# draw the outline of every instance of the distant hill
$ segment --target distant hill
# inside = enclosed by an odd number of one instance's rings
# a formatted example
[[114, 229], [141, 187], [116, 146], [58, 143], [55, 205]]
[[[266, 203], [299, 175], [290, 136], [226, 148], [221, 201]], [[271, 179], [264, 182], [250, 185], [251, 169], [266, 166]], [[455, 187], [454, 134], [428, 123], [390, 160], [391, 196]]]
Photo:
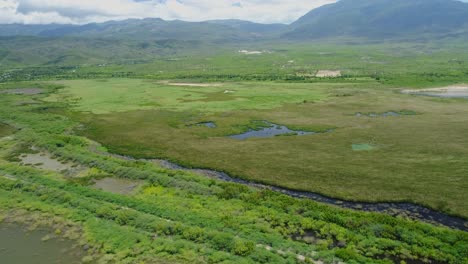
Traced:
[[138, 19], [131, 19], [120, 21], [113, 21], [83, 25], [0, 25], [0, 36], [78, 37], [106, 39], [126, 39], [148, 41], [168, 39], [186, 41], [199, 41], [220, 43], [229, 42], [244, 42], [262, 40], [277, 40], [281, 38], [293, 40], [303, 40], [342, 37], [356, 37], [376, 39], [412, 39], [442, 36], [446, 35], [453, 36], [468, 34], [468, 4], [455, 0], [341, 0], [336, 3], [323, 6], [313, 10], [295, 22], [290, 25], [278, 24], [262, 24], [239, 20], [216, 20], [200, 22], [168, 21], [156, 18]]
[[424, 39], [429, 41], [442, 39], [447, 40], [468, 41], [468, 4], [453, 0], [342, 0], [337, 3], [323, 6], [313, 10], [291, 25], [275, 24], [262, 24], [239, 20], [216, 20], [200, 22], [168, 21], [156, 18], [136, 19], [79, 25], [62, 25], [58, 24], [40, 25], [30, 25], [14, 24], [0, 25], [0, 68], [12, 68], [30, 65], [65, 66], [85, 64], [96, 65], [110, 63], [137, 64], [163, 58], [202, 53], [209, 54], [218, 49], [228, 48], [235, 51], [239, 49], [261, 46], [274, 43], [306, 43], [312, 40], [341, 40], [347, 38], [356, 39], [360, 43], [386, 40], [407, 41]]
[[288, 26], [280, 24], [260, 24], [246, 21], [236, 20], [218, 20], [202, 22], [168, 21], [156, 18], [148, 18], [146, 19], [132, 19], [120, 21], [111, 21], [103, 23], [94, 23], [83, 25], [0, 25], [0, 36], [17, 36], [68, 37], [105, 38], [110, 38], [140, 40], [161, 40], [166, 39], [183, 40], [226, 41], [247, 41], [262, 38], [267, 38], [280, 32]]
[[291, 39], [312, 39], [330, 37], [345, 36], [375, 38], [397, 38], [420, 37], [430, 35], [442, 35], [450, 33], [465, 33], [468, 26], [468, 4], [453, 0], [342, 0], [334, 4], [326, 5], [313, 10], [292, 24], [289, 31], [282, 36]]
[[74, 27], [70, 25], [53, 24], [43, 25], [34, 25], [12, 24], [2, 24], [4, 25], [0, 25], [0, 37], [11, 36], [38, 36], [43, 32], [51, 30], [55, 30], [61, 28], [70, 27]]
[[232, 20], [211, 20], [205, 22], [222, 25], [229, 26], [233, 28], [245, 32], [261, 34], [274, 33], [280, 34], [283, 31], [288, 29], [288, 25], [284, 24], [263, 24], [246, 21], [240, 20], [230, 19]]

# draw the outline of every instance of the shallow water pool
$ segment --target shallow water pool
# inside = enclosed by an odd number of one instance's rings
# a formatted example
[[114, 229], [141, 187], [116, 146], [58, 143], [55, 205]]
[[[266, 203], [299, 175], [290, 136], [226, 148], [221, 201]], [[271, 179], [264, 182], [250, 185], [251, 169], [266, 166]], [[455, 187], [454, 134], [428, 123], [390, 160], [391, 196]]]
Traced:
[[82, 256], [79, 250], [73, 248], [73, 242], [69, 240], [53, 239], [42, 241], [43, 237], [51, 233], [45, 230], [37, 230], [29, 232], [19, 225], [0, 223], [0, 263], [11, 264], [70, 264], [81, 263]]

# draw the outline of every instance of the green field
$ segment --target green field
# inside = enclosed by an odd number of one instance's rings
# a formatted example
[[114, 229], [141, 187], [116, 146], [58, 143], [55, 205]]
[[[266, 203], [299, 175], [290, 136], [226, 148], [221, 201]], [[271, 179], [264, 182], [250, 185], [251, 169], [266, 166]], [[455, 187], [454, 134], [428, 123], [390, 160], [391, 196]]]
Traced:
[[[121, 47], [117, 41], [118, 47], [109, 47], [100, 43], [86, 43], [93, 46], [93, 50], [98, 47], [99, 54], [89, 54], [91, 49], [76, 44], [74, 40], [63, 40], [59, 43], [43, 40], [19, 40], [2, 43], [10, 53], [0, 64], [0, 70], [8, 74], [0, 77], [0, 82], [32, 80], [95, 79], [117, 77], [124, 77], [187, 81], [200, 80], [220, 81], [265, 80], [278, 80], [300, 82], [313, 82], [312, 76], [319, 70], [341, 70], [346, 77], [378, 80], [379, 83], [401, 86], [421, 87], [458, 82], [466, 82], [468, 75], [466, 45], [464, 40], [418, 42], [386, 42], [374, 44], [350, 39], [297, 43], [257, 42], [259, 43], [217, 45], [207, 44], [202, 47], [179, 48], [176, 46], [167, 48], [170, 52], [147, 50], [137, 50], [144, 53], [135, 54], [135, 50], [127, 46]], [[239, 49], [266, 50], [270, 52], [257, 55], [247, 55], [238, 53]], [[69, 50], [82, 55], [70, 56], [61, 49]], [[35, 49], [30, 50], [31, 42], [41, 51], [39, 56]], [[54, 62], [56, 57], [62, 58], [64, 61]], [[120, 56], [110, 56], [111, 52]], [[337, 44], [341, 42], [349, 45]]]
[[[268, 118], [280, 122], [288, 120], [294, 109], [301, 108], [303, 115], [284, 123], [301, 126], [309, 113], [326, 118], [325, 112], [314, 113], [310, 107], [338, 105], [329, 90], [341, 89], [337, 87], [320, 86], [328, 92], [319, 102], [294, 102], [278, 108], [222, 112], [197, 112], [197, 116], [216, 121], [221, 131], [212, 132], [201, 127], [188, 128], [178, 117], [192, 118], [187, 110], [144, 110], [121, 112], [112, 104], [103, 104], [107, 110], [112, 109], [118, 111], [107, 114], [68, 112], [67, 108], [78, 109], [86, 96], [70, 105], [65, 102], [47, 102], [66, 91], [73, 92], [73, 88], [57, 90], [60, 86], [43, 83], [9, 83], [0, 88], [37, 87], [46, 89], [47, 94], [28, 95], [20, 94], [3, 94], [0, 98], [0, 121], [19, 129], [13, 136], [0, 139], [0, 222], [15, 223], [32, 229], [51, 230], [44, 240], [56, 237], [71, 239], [79, 248], [83, 248], [82, 263], [253, 263], [379, 263], [384, 264], [412, 262], [419, 263], [466, 263], [468, 238], [465, 232], [376, 213], [367, 213], [341, 209], [307, 200], [297, 199], [267, 190], [260, 190], [233, 183], [227, 183], [186, 172], [164, 169], [150, 161], [129, 160], [111, 156], [106, 150], [87, 138], [74, 134], [79, 130], [98, 132], [97, 128], [85, 126], [65, 116], [94, 119], [98, 126], [109, 130], [111, 125], [126, 135], [109, 133], [108, 137], [131, 143], [135, 154], [138, 147], [143, 155], [153, 152], [156, 146], [152, 140], [144, 148], [136, 139], [136, 135], [146, 129], [153, 130], [158, 139], [185, 142], [187, 154], [197, 141], [211, 149], [222, 142], [241, 149], [266, 148], [279, 143], [281, 148], [270, 149], [280, 156], [282, 147], [326, 140], [335, 134], [312, 135], [308, 138], [281, 137], [267, 140], [247, 140], [242, 143], [208, 135], [215, 132], [221, 134], [232, 129], [230, 124], [240, 124], [238, 120], [249, 120], [256, 113], [258, 118]], [[134, 182], [135, 189], [124, 195], [112, 188], [101, 190], [94, 187], [94, 183], [103, 179], [120, 179], [125, 183]], [[464, 102], [436, 102], [432, 100], [409, 98], [411, 102], [421, 100], [418, 112], [426, 104], [445, 104], [460, 108]], [[30, 154], [43, 162], [25, 165], [22, 161]], [[62, 164], [66, 169], [43, 168], [57, 162]], [[281, 84], [264, 83], [259, 86], [281, 87]], [[140, 124], [132, 130], [126, 130], [134, 122]], [[352, 150], [351, 142], [345, 144], [344, 149]], [[366, 128], [374, 121], [365, 120]], [[232, 157], [238, 157], [244, 153], [236, 152]], [[346, 128], [337, 126], [335, 133]], [[382, 150], [385, 146], [373, 141]], [[186, 89], [179, 87], [165, 87], [169, 89]], [[234, 129], [246, 129], [245, 124]], [[358, 138], [357, 142], [364, 142], [366, 138]], [[103, 82], [88, 81], [90, 85]], [[317, 93], [308, 91], [315, 99]], [[148, 123], [140, 122], [146, 116]], [[208, 162], [214, 156], [206, 155]], [[242, 87], [241, 83], [229, 87]], [[135, 85], [142, 82], [134, 79]]]
[[[284, 0], [203, 1], [173, 1], [139, 0], [115, 1], [110, 9], [96, 2], [40, 1], [0, 1], [0, 40], [0, 264], [316, 264], [468, 264], [468, 0], [340, 0], [304, 1], [300, 4]], [[274, 21], [288, 24], [267, 24]]]
[[[222, 83], [217, 87], [188, 87], [162, 85], [148, 80], [117, 79], [105, 81], [64, 81], [59, 83], [67, 87], [47, 99], [71, 102], [70, 116], [86, 125], [79, 132], [103, 144], [111, 151], [140, 158], [165, 158], [188, 166], [208, 168], [224, 171], [238, 177], [287, 188], [317, 192], [328, 196], [357, 201], [410, 201], [464, 217], [468, 216], [467, 198], [468, 178], [468, 142], [465, 137], [468, 126], [468, 109], [466, 99], [441, 99], [400, 94], [401, 88], [382, 85], [376, 82], [344, 82], [300, 84], [274, 82]], [[227, 137], [255, 127], [257, 120], [264, 120], [294, 128], [312, 131], [333, 131], [313, 135], [238, 140]], [[191, 126], [206, 121], [216, 122], [217, 128]], [[400, 116], [382, 116], [387, 112], [402, 112]], [[235, 92], [224, 95], [227, 89]], [[377, 113], [375, 117], [365, 113]]]
[[98, 114], [106, 114], [114, 112], [124, 112], [138, 110], [155, 110], [182, 111], [206, 113], [211, 112], [222, 112], [238, 110], [267, 109], [276, 108], [288, 103], [297, 103], [303, 101], [317, 101], [325, 97], [326, 89], [337, 85], [320, 85], [313, 88], [307, 84], [257, 83], [207, 83], [168, 82], [151, 80], [119, 79], [107, 79], [95, 81], [80, 80], [55, 82], [56, 84], [70, 86], [70, 89], [63, 89], [56, 95], [49, 97], [49, 101], [61, 101], [66, 100], [73, 104], [73, 110]]
[[[384, 264], [401, 263], [467, 263], [467, 232], [410, 220], [383, 214], [340, 209], [312, 201], [292, 198], [278, 193], [220, 181], [189, 172], [165, 169], [151, 160], [130, 160], [112, 154], [123, 154], [138, 159], [164, 158], [188, 167], [208, 168], [226, 172], [233, 176], [292, 189], [316, 192], [345, 200], [378, 202], [397, 201], [412, 202], [467, 219], [468, 159], [468, 101], [464, 99], [449, 99], [403, 94], [401, 90], [425, 88], [468, 83], [466, 44], [456, 42], [434, 43], [387, 43], [338, 46], [329, 42], [312, 45], [280, 43], [251, 43], [249, 47], [226, 45], [220, 48], [183, 49], [158, 55], [156, 60], [148, 49], [148, 61], [134, 62], [130, 55], [122, 62], [125, 53], [105, 63], [97, 55], [82, 65], [72, 57], [65, 58], [72, 66], [42, 65], [43, 57], [30, 61], [42, 66], [34, 68], [18, 61], [21, 68], [6, 70], [0, 79], [0, 221], [51, 230], [51, 237], [69, 238], [81, 248], [88, 248], [82, 253], [84, 263], [304, 263], [380, 263]], [[296, 130], [318, 133], [300, 136], [293, 133], [267, 138], [234, 139], [229, 136], [269, 127], [265, 121]], [[317, 70], [340, 70], [343, 76], [336, 78], [315, 78]], [[269, 50], [261, 55], [239, 54], [238, 49]], [[43, 89], [44, 93], [21, 94], [21, 88]], [[10, 94], [2, 89], [20, 89]]]

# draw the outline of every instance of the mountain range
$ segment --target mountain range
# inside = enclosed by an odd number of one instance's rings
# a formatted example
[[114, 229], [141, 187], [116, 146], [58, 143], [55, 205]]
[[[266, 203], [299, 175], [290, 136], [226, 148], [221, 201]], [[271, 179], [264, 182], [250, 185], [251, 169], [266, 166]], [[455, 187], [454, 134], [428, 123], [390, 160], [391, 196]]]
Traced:
[[58, 24], [38, 25], [8, 24], [0, 25], [0, 69], [20, 68], [26, 66], [69, 66], [85, 64], [94, 65], [109, 63], [120, 63], [127, 64], [140, 63], [185, 54], [209, 54], [219, 49], [241, 49], [279, 43], [306, 43], [323, 41], [338, 43], [386, 42], [449, 40], [454, 39], [460, 42], [468, 41], [468, 3], [452, 0], [341, 0], [336, 3], [323, 6], [313, 10], [291, 24], [262, 24], [238, 20], [216, 20], [200, 22], [168, 21], [156, 18], [136, 19], [79, 25], [62, 25]]
[[466, 32], [468, 24], [468, 3], [452, 0], [342, 0], [336, 4], [328, 5], [311, 11], [290, 26], [291, 30], [284, 35], [291, 38], [320, 38], [334, 36], [347, 36], [373, 38], [396, 38], [402, 36], [428, 35], [426, 34], [441, 35], [456, 32]]
[[94, 38], [147, 39], [207, 40], [220, 41], [243, 41], [263, 39], [317, 39], [335, 37], [357, 37], [373, 39], [392, 38], [427, 35], [440, 36], [451, 34], [466, 34], [468, 27], [468, 4], [455, 0], [342, 0], [336, 3], [323, 6], [313, 10], [290, 25], [278, 24], [261, 24], [238, 20], [217, 20], [201, 22], [167, 21], [155, 18], [141, 19], [133, 19], [83, 25], [22, 25], [18, 24], [0, 25], [0, 36], [18, 36], [62, 37], [66, 36]]

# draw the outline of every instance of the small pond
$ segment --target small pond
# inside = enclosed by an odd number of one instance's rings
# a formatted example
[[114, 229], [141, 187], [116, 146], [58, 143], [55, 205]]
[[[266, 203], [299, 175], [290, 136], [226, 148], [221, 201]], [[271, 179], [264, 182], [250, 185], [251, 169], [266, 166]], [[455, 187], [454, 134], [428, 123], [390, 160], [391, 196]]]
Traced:
[[78, 250], [73, 248], [73, 241], [53, 238], [43, 242], [44, 237], [50, 234], [50, 232], [43, 230], [37, 230], [29, 232], [20, 226], [12, 224], [0, 223], [0, 262], [7, 264], [27, 264], [31, 263], [38, 264], [68, 264], [81, 263], [82, 253]]
[[72, 168], [72, 164], [66, 163], [62, 163], [52, 157], [50, 154], [46, 153], [35, 153], [33, 154], [23, 154], [19, 157], [21, 161], [24, 165], [29, 165], [39, 169], [54, 171], [58, 172], [71, 169]]
[[218, 127], [216, 125], [216, 123], [209, 121], [211, 122], [202, 122], [195, 124], [195, 126], [202, 127], [214, 128]]
[[143, 184], [143, 182], [141, 181], [116, 178], [103, 178], [105, 179], [96, 180], [94, 187], [95, 188], [108, 192], [114, 193], [117, 194], [127, 195], [131, 194], [134, 190]]
[[250, 138], [269, 138], [282, 135], [301, 136], [306, 135], [317, 134], [321, 132], [313, 132], [297, 130], [293, 130], [283, 125], [274, 124], [269, 122], [265, 122], [266, 127], [256, 130], [251, 129], [244, 133], [230, 136], [229, 137], [234, 139], [243, 140]]
[[375, 146], [374, 146], [370, 144], [353, 144], [352, 146], [352, 150], [355, 151], [370, 151], [375, 149]]
[[49, 153], [43, 152], [33, 153], [21, 154], [19, 157], [21, 164], [33, 167], [39, 169], [57, 172], [67, 177], [74, 177], [78, 175], [83, 171], [87, 169], [86, 167], [76, 164], [69, 162], [62, 162], [56, 159]]

